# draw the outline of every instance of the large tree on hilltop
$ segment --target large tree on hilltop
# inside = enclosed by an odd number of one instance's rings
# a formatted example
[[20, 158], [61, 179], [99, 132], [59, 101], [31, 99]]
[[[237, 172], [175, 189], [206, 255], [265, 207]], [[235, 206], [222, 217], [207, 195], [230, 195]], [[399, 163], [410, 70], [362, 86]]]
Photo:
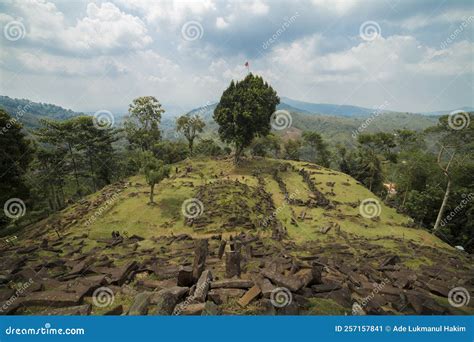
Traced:
[[145, 96], [134, 99], [129, 108], [130, 117], [124, 124], [128, 140], [132, 146], [136, 146], [143, 151], [150, 151], [155, 143], [161, 139], [161, 134], [159, 126], [161, 121], [161, 117], [164, 112], [164, 110], [156, 98], [152, 96]]
[[235, 162], [238, 163], [240, 157], [245, 147], [250, 145], [254, 137], [267, 135], [271, 130], [270, 119], [280, 101], [275, 90], [259, 76], [255, 76], [250, 73], [244, 80], [237, 82], [232, 81], [229, 87], [224, 91], [218, 104], [214, 112], [213, 118], [219, 125], [219, 133], [221, 140], [228, 143], [232, 143], [235, 148]]
[[188, 143], [189, 150], [191, 155], [193, 154], [194, 141], [198, 134], [203, 132], [203, 128], [205, 127], [205, 124], [201, 117], [197, 115], [193, 116], [187, 115], [183, 115], [177, 119], [176, 124], [176, 128], [177, 132], [182, 132], [186, 139], [187, 139]]

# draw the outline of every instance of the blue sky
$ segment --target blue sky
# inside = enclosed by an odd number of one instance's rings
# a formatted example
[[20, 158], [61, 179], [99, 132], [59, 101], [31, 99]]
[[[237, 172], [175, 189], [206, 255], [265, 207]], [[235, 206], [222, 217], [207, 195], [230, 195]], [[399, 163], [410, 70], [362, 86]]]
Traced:
[[143, 95], [154, 95], [172, 112], [181, 112], [217, 100], [230, 81], [243, 78], [247, 71], [244, 64], [248, 59], [252, 72], [262, 75], [281, 95], [304, 101], [356, 105], [377, 109], [382, 105], [390, 109], [404, 111], [430, 111], [473, 105], [474, 6], [471, 1], [407, 0], [352, 1], [317, 0], [309, 1], [150, 1], [122, 0], [94, 1], [0, 0], [0, 23], [2, 27], [0, 58], [0, 94], [58, 104], [79, 111], [95, 111], [101, 109], [125, 112], [132, 98]]

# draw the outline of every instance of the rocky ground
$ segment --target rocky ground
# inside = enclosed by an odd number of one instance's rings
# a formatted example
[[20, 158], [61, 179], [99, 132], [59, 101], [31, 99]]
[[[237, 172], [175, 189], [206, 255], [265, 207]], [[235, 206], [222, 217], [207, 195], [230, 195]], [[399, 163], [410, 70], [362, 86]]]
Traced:
[[[148, 195], [147, 187], [135, 179], [107, 187], [99, 193], [71, 206], [61, 213], [30, 228], [14, 240], [10, 239], [1, 245], [0, 278], [0, 313], [22, 315], [222, 315], [403, 314], [474, 314], [474, 302], [464, 299], [474, 291], [474, 270], [471, 256], [445, 245], [426, 232], [406, 227], [410, 222], [382, 204], [382, 214], [366, 219], [357, 212], [362, 200], [347, 193], [347, 187], [361, 187], [348, 176], [310, 164], [258, 161], [237, 172], [215, 167], [220, 162], [208, 162], [205, 168], [188, 161], [177, 165], [170, 180], [161, 185], [156, 205], [146, 205], [142, 211], [124, 206], [144, 202]], [[202, 205], [170, 215], [175, 209], [170, 203], [181, 209], [182, 199], [191, 195]], [[118, 219], [125, 210], [131, 210], [137, 218], [135, 224]], [[175, 201], [167, 193], [187, 192]], [[158, 211], [161, 218], [149, 217]], [[466, 292], [455, 294], [458, 288]]]

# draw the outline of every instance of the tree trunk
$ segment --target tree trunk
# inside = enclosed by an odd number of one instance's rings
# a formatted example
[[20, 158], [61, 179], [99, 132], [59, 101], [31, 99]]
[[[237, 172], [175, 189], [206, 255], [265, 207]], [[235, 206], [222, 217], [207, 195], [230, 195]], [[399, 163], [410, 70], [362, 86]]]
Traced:
[[153, 184], [151, 185], [150, 194], [150, 203], [154, 203], [154, 190], [155, 184]]
[[190, 156], [194, 155], [193, 154], [193, 141], [194, 140], [190, 139], [188, 140], [188, 144], [190, 152]]
[[76, 160], [75, 160], [71, 145], [68, 142], [68, 147], [71, 157], [73, 164], [74, 174], [76, 182], [77, 190], [79, 193], [80, 194], [81, 194], [79, 182], [78, 178], [78, 174]]
[[448, 176], [448, 182], [446, 188], [445, 194], [440, 208], [438, 214], [433, 230], [434, 231], [438, 230], [443, 216], [445, 211], [448, 199], [450, 194], [451, 186], [451, 180]]
[[241, 155], [243, 150], [243, 147], [236, 144], [236, 149], [234, 159], [234, 164], [237, 165], [239, 164]]

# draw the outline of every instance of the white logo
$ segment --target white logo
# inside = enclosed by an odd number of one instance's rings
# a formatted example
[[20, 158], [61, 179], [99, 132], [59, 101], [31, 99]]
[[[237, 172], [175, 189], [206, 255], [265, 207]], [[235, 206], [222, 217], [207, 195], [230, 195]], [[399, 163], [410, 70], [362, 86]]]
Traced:
[[113, 304], [114, 300], [115, 300], [113, 291], [110, 288], [106, 287], [99, 287], [93, 292], [92, 301], [93, 299], [93, 304], [98, 307], [106, 307]]
[[7, 40], [12, 41], [16, 41], [21, 39], [25, 37], [25, 31], [26, 33], [25, 27], [22, 22], [13, 20], [15, 21], [11, 21], [5, 25], [4, 30], [4, 35]]
[[203, 214], [204, 209], [204, 205], [203, 204], [200, 200], [195, 198], [191, 198], [184, 201], [182, 205], [182, 211], [183, 215], [187, 218], [195, 218]]
[[12, 219], [17, 219], [25, 215], [26, 211], [26, 207], [24, 202], [21, 199], [17, 198], [12, 198], [8, 200], [7, 200], [4, 205], [4, 212], [6, 216]]
[[361, 203], [359, 207], [359, 211], [362, 216], [366, 218], [373, 218], [379, 216], [380, 216], [381, 210], [381, 206], [378, 200], [373, 198], [367, 198], [369, 199], [364, 199]]
[[368, 41], [372, 41], [376, 39], [377, 37], [381, 35], [381, 30], [380, 26], [377, 22], [373, 21], [364, 21], [366, 22], [362, 23], [359, 29], [359, 34], [362, 39]]
[[93, 125], [98, 129], [109, 129], [113, 127], [115, 121], [114, 116], [110, 111], [104, 110], [99, 110], [94, 114], [93, 119]]
[[457, 130], [461, 130], [469, 126], [470, 122], [470, 117], [469, 113], [466, 112], [461, 110], [457, 110], [452, 112], [451, 112], [448, 117], [448, 124], [452, 129]]
[[467, 289], [462, 287], [456, 287], [452, 289], [451, 289], [448, 294], [448, 303], [454, 307], [461, 307], [469, 304], [470, 300], [470, 295]]
[[204, 30], [203, 29], [202, 25], [197, 21], [188, 21], [182, 26], [181, 33], [184, 40], [188, 41], [192, 41], [197, 40], [202, 38]]
[[279, 308], [285, 307], [290, 304], [291, 304], [292, 300], [292, 294], [287, 288], [283, 287], [279, 287], [274, 289], [271, 293], [270, 298], [272, 305]]
[[291, 115], [288, 111], [284, 110], [277, 110], [272, 114], [270, 119], [271, 125], [272, 128], [276, 130], [282, 130], [291, 127], [292, 123], [292, 117]]

